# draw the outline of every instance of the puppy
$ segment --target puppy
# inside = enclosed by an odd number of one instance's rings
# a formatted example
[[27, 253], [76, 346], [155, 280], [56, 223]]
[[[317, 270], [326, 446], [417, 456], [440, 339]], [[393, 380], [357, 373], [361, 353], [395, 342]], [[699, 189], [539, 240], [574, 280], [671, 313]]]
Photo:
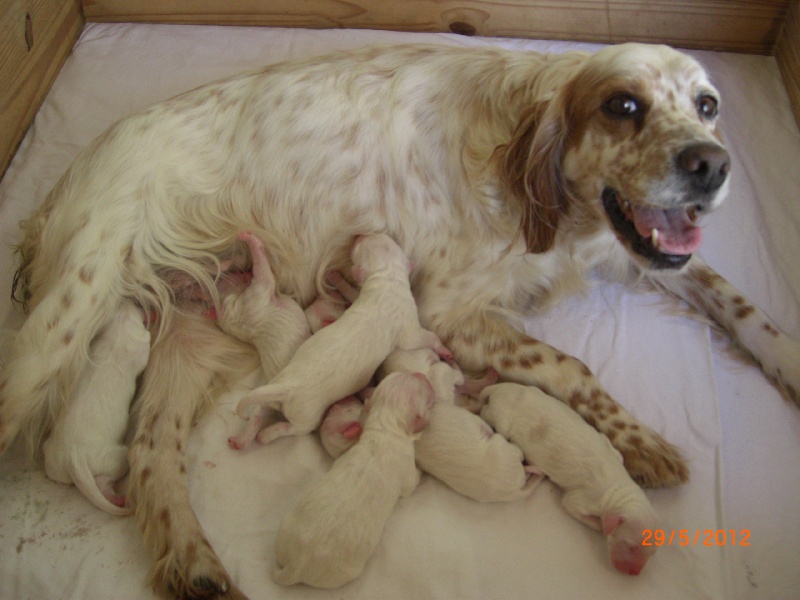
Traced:
[[542, 479], [537, 470], [532, 477], [523, 463], [524, 457], [521, 449], [493, 431], [481, 418], [461, 407], [445, 403], [436, 403], [431, 410], [428, 426], [415, 444], [416, 462], [423, 471], [435, 477], [460, 494], [480, 502], [511, 502], [528, 496]]
[[642, 546], [642, 530], [655, 528], [655, 514], [644, 492], [633, 481], [623, 466], [622, 457], [606, 437], [596, 431], [565, 405], [536, 388], [510, 383], [503, 383], [487, 387], [480, 396], [486, 403], [480, 414], [497, 431], [521, 448], [527, 460], [564, 490], [562, 502], [567, 511], [576, 518], [606, 535], [613, 566], [623, 573], [638, 575], [654, 550], [655, 546]]
[[239, 293], [229, 295], [223, 299], [221, 310], [217, 316], [217, 323], [223, 331], [256, 347], [265, 377], [269, 380], [276, 376], [290, 360], [301, 344], [311, 336], [311, 330], [303, 310], [297, 302], [290, 297], [279, 293], [276, 288], [275, 279], [270, 267], [263, 242], [250, 232], [241, 232], [237, 237], [248, 245], [252, 259], [252, 279], [247, 287]]
[[122, 304], [111, 322], [92, 344], [90, 365], [77, 384], [72, 402], [65, 405], [43, 447], [45, 471], [52, 480], [67, 484], [74, 483], [93, 504], [110, 514], [123, 515], [131, 513], [124, 496], [116, 494], [113, 484], [128, 471], [127, 448], [123, 442], [129, 419], [130, 403], [135, 393], [137, 376], [143, 371], [149, 358], [150, 334], [144, 326], [142, 310], [131, 304]]
[[283, 520], [276, 537], [274, 579], [284, 585], [302, 583], [321, 588], [337, 588], [358, 577], [379, 542], [382, 531], [400, 497], [409, 495], [419, 483], [420, 474], [414, 463], [414, 440], [426, 425], [429, 409], [435, 398], [429, 382], [420, 374], [395, 373], [384, 379], [366, 402], [364, 430], [358, 443], [334, 463], [330, 471], [318, 480]]
[[[396, 348], [406, 349], [431, 348], [443, 358], [453, 359], [436, 335], [420, 327], [415, 301], [411, 293], [409, 279], [411, 265], [398, 245], [386, 234], [358, 237], [352, 248], [353, 275], [361, 287], [359, 296], [337, 321], [319, 331], [300, 346], [288, 365], [267, 385], [253, 390], [240, 401], [236, 411], [241, 417], [251, 420], [248, 429], [240, 438], [243, 446], [257, 436], [259, 442], [268, 443], [282, 436], [309, 433], [318, 427], [328, 407], [335, 402], [364, 388], [385, 358]], [[272, 425], [260, 431], [261, 421], [272, 411], [281, 411], [287, 420]]]

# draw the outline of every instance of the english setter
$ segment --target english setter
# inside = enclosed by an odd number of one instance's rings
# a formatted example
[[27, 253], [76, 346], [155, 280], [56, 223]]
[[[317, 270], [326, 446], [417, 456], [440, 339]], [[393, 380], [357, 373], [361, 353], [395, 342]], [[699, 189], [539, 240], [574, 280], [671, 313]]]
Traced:
[[440, 335], [465, 370], [497, 369], [503, 380], [533, 385], [568, 404], [614, 443], [631, 475], [644, 486], [672, 486], [687, 480], [687, 469], [677, 450], [615, 402], [583, 363], [521, 332], [514, 317], [534, 307], [543, 308], [582, 288], [589, 270], [615, 280], [644, 278], [689, 302], [726, 328], [795, 402], [800, 388], [800, 346], [693, 254], [702, 239], [696, 220], [723, 202], [731, 161], [716, 130], [719, 96], [697, 61], [667, 47], [625, 44], [588, 54], [547, 55], [498, 49], [426, 46], [378, 47], [273, 66], [196, 89], [118, 122], [79, 156], [36, 213], [25, 223], [15, 290], [30, 310], [0, 384], [0, 453], [24, 429], [36, 446], [86, 367], [90, 344], [126, 302], [159, 315], [159, 331], [136, 406], [139, 427], [130, 454], [131, 499], [148, 545], [158, 560], [152, 578], [181, 597], [240, 596], [204, 536], [187, 502], [185, 448], [190, 423], [209, 395], [204, 388], [242, 369], [250, 350], [184, 306], [168, 285], [175, 274], [196, 279], [216, 301], [215, 275], [242, 254], [237, 232], [247, 229], [263, 240], [280, 289], [306, 306], [320, 293], [325, 271], [346, 266], [346, 251], [355, 235], [382, 232], [394, 237], [415, 265], [413, 288], [422, 324]]

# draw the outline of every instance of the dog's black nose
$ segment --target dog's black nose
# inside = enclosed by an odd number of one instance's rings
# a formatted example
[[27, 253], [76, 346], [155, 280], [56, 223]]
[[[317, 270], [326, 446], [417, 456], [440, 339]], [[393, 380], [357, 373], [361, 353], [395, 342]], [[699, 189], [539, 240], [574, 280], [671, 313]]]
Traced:
[[710, 143], [697, 143], [684, 148], [677, 156], [677, 165], [682, 173], [697, 191], [707, 193], [715, 191], [721, 187], [725, 180], [730, 169], [730, 157], [726, 150], [720, 146]]

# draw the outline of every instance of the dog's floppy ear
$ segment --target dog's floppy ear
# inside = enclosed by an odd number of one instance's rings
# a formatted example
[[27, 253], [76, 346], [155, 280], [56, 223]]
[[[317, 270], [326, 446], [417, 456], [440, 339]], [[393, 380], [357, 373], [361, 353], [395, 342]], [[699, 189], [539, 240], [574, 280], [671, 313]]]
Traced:
[[568, 132], [565, 104], [563, 93], [547, 101], [532, 106], [519, 122], [510, 142], [504, 148], [501, 166], [501, 172], [512, 195], [520, 203], [521, 218], [520, 231], [526, 241], [527, 251], [534, 253], [544, 253], [553, 247], [560, 219], [569, 211], [570, 197], [561, 167], [565, 143]]

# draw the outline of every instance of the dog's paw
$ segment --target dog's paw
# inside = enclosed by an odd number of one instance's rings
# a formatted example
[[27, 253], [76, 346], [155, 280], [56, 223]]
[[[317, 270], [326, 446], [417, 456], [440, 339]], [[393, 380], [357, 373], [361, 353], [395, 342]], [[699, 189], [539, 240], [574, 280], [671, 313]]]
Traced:
[[612, 443], [622, 455], [625, 467], [633, 480], [643, 488], [675, 487], [689, 480], [689, 470], [684, 459], [679, 451], [672, 445], [667, 442], [657, 433], [643, 426], [636, 430], [631, 430], [627, 435], [619, 437]]
[[208, 542], [202, 536], [179, 546], [184, 546], [182, 551], [168, 550], [164, 556], [156, 562], [151, 573], [151, 582], [154, 587], [168, 590], [172, 596], [181, 600], [247, 600], [247, 596], [236, 588]]

